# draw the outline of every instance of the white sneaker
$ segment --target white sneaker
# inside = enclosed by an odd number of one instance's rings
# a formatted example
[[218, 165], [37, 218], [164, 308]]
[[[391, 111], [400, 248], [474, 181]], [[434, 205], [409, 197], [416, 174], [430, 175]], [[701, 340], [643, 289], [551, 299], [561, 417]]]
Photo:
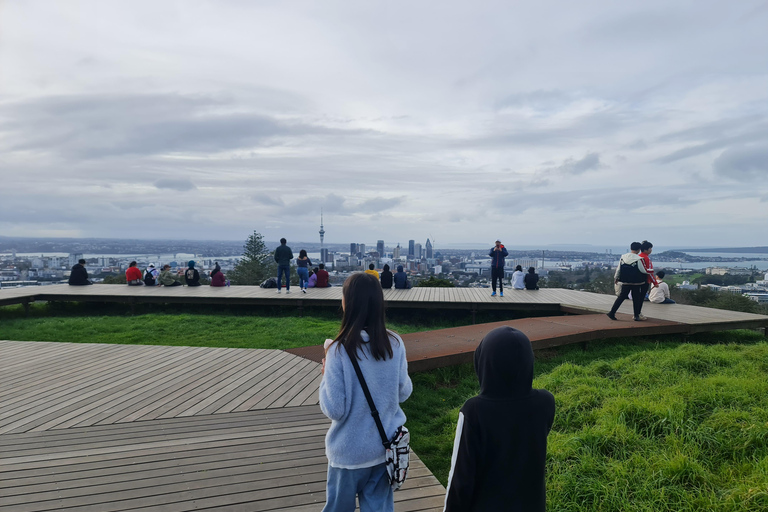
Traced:
[[304, 292], [306, 295], [306, 289], [303, 289], [301, 290], [303, 294]]
[[286, 290], [286, 294], [290, 294], [290, 290]]
[[278, 289], [277, 292], [279, 295], [281, 293], [281, 289]]

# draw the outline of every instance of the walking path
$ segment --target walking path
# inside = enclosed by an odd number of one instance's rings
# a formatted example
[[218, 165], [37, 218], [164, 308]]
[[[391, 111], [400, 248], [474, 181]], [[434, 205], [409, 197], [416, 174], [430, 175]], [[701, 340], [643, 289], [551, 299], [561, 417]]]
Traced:
[[[320, 511], [324, 502], [326, 460], [324, 454], [324, 436], [330, 423], [316, 405], [321, 365], [281, 351], [269, 350], [0, 341], [0, 509], [14, 512], [60, 510], [76, 512], [141, 511], [265, 511], [269, 510]], [[445, 490], [415, 455], [411, 475], [404, 488], [396, 493], [396, 511], [441, 510]]]

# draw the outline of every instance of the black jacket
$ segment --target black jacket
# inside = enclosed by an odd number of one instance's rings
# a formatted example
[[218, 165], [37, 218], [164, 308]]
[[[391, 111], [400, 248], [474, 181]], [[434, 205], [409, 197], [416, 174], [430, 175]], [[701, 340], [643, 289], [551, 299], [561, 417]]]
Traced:
[[188, 268], [185, 272], [185, 281], [188, 286], [200, 286], [200, 278], [198, 270], [193, 268]]
[[529, 290], [534, 290], [538, 289], [538, 285], [537, 285], [539, 278], [538, 274], [533, 273], [525, 273], [524, 280], [525, 288]]
[[458, 422], [450, 480], [448, 484], [445, 511], [450, 512], [468, 512], [472, 511], [495, 512], [515, 511], [528, 512], [544, 511], [546, 507], [545, 482], [545, 464], [548, 434], [553, 424], [555, 405], [554, 396], [546, 390], [532, 389], [533, 369], [533, 354], [529, 340], [523, 333], [510, 327], [499, 327], [488, 333], [476, 350], [474, 359], [481, 390], [479, 395], [468, 400], [461, 408]]
[[84, 266], [78, 263], [73, 266], [70, 274], [68, 283], [71, 285], [89, 285], [93, 284], [88, 280], [88, 275], [87, 271]]
[[392, 272], [387, 270], [382, 272], [380, 276], [381, 285], [383, 289], [391, 289], [393, 285], [393, 276]]
[[274, 258], [275, 262], [280, 266], [289, 266], [294, 256], [290, 247], [284, 244], [279, 245], [275, 251]]

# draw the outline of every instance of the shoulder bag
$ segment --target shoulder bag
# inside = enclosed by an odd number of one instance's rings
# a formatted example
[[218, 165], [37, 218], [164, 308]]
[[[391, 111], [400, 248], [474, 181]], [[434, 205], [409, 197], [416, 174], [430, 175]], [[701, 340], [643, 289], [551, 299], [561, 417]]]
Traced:
[[398, 490], [406, 480], [409, 467], [410, 445], [409, 447], [410, 435], [408, 430], [404, 425], [399, 427], [393, 437], [389, 439], [386, 434], [369, 390], [357, 360], [354, 355], [347, 352], [362, 388], [381, 438], [382, 443], [386, 451], [386, 466], [389, 483], [393, 490]]

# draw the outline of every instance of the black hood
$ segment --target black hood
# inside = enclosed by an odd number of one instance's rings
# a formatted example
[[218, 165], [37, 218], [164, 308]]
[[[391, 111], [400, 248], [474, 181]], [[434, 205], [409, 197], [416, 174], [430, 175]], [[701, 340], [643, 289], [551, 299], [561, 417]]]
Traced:
[[526, 396], [531, 392], [533, 376], [534, 357], [530, 341], [525, 334], [511, 327], [504, 327], [495, 328], [485, 336], [475, 351], [474, 358], [475, 369], [480, 385], [480, 396], [497, 399], [514, 398]]

